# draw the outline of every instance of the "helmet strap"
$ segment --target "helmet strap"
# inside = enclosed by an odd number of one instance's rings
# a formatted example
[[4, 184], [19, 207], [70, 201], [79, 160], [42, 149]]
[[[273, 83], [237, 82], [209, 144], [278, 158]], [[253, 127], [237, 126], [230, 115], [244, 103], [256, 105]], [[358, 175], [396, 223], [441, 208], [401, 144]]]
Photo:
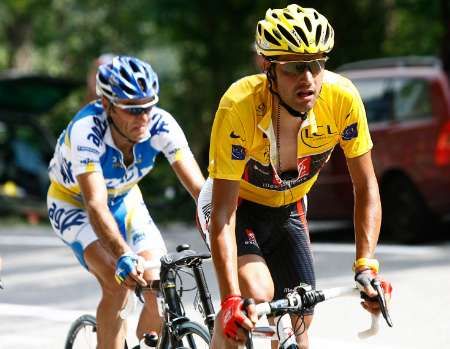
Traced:
[[118, 134], [124, 138], [129, 142], [133, 144], [134, 144], [138, 143], [134, 141], [127, 137], [117, 126], [114, 122], [111, 116], [111, 112], [112, 106], [113, 105], [109, 104], [107, 110], [107, 119], [109, 124], [113, 126], [113, 127], [118, 133]]
[[278, 98], [279, 102], [279, 104], [285, 108], [292, 116], [297, 118], [299, 117], [304, 121], [307, 117], [307, 112], [300, 112], [296, 110], [291, 107], [286, 103], [284, 101], [279, 94], [279, 93], [274, 90], [273, 85], [275, 84], [276, 78], [275, 66], [274, 64], [270, 64], [270, 65], [266, 72], [266, 75], [268, 79], [269, 83], [269, 88], [270, 92]]

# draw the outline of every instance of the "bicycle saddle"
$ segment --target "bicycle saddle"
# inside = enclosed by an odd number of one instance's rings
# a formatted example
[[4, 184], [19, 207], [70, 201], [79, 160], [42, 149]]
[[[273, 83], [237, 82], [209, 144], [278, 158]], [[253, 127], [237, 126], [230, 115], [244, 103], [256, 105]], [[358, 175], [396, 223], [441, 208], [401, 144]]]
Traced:
[[161, 263], [161, 267], [171, 267], [188, 265], [193, 261], [197, 259], [207, 259], [211, 258], [211, 254], [206, 252], [202, 253], [198, 253], [195, 251], [188, 249], [189, 250], [184, 250], [180, 252], [175, 252], [167, 254], [160, 258]]

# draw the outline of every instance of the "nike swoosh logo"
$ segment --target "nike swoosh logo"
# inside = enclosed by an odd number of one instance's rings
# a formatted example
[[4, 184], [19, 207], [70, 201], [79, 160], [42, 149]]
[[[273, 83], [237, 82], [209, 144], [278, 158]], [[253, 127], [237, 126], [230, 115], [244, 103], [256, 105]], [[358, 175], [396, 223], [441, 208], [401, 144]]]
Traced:
[[234, 131], [232, 131], [229, 136], [232, 138], [240, 138], [240, 136], [235, 134]]

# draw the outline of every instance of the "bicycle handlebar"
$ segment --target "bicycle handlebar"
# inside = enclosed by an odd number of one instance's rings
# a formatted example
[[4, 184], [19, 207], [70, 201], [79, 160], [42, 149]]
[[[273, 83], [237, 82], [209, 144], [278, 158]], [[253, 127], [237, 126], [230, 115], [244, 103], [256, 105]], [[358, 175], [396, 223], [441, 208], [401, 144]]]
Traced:
[[[338, 287], [320, 290], [314, 290], [308, 285], [301, 285], [296, 288], [283, 299], [256, 304], [256, 311], [259, 318], [263, 315], [274, 315], [286, 313], [299, 314], [306, 308], [314, 306], [321, 302], [338, 297], [349, 296], [360, 296], [360, 291], [355, 287]], [[383, 290], [375, 284], [374, 286], [378, 294], [377, 299], [380, 305], [381, 311], [388, 325], [392, 328], [392, 322], [387, 308]], [[370, 328], [357, 334], [361, 338], [366, 338], [377, 334], [379, 329], [379, 316], [372, 314], [372, 316]]]

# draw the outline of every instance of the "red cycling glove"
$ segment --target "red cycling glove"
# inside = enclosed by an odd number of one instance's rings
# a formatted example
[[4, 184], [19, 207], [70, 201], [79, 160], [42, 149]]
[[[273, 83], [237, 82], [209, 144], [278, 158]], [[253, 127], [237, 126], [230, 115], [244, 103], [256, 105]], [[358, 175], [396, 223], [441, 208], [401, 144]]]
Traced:
[[239, 295], [227, 295], [221, 303], [221, 313], [220, 322], [222, 326], [224, 334], [229, 338], [235, 340], [237, 333], [237, 331], [245, 319], [245, 315], [243, 311], [244, 307], [244, 302], [243, 298]]

